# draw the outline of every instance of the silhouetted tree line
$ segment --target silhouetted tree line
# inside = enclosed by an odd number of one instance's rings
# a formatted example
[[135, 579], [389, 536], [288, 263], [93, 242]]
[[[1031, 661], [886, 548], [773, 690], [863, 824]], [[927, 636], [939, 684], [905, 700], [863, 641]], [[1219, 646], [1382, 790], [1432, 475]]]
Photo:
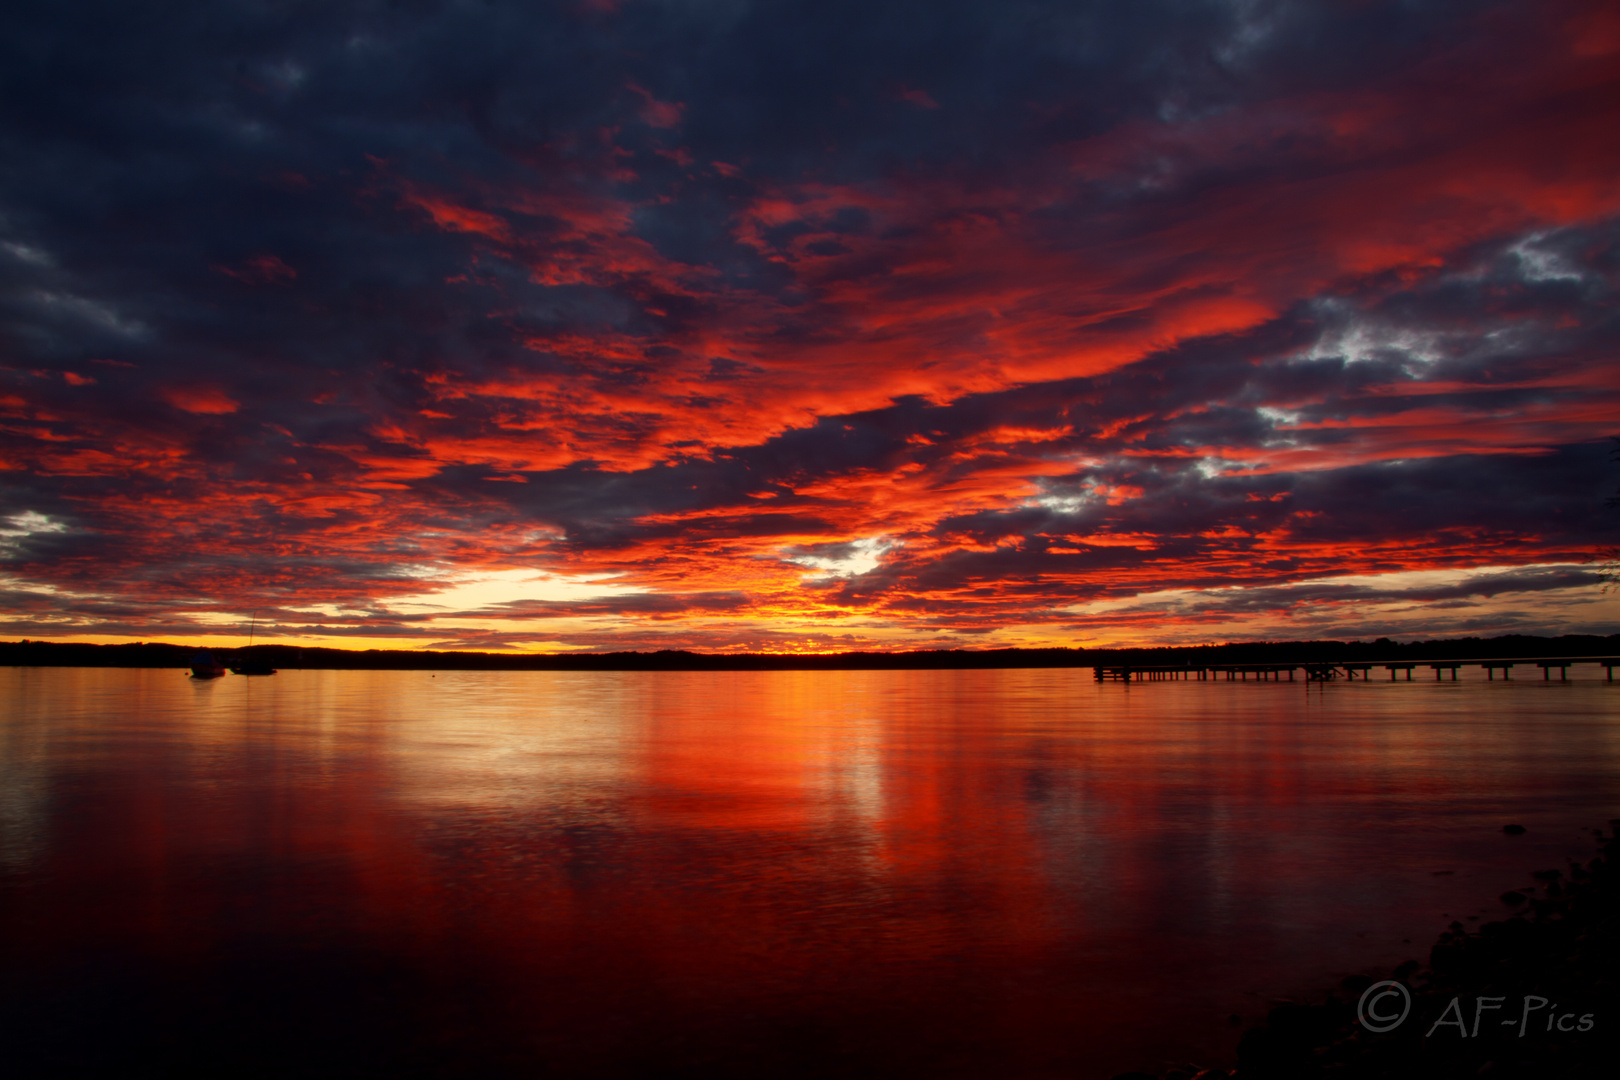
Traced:
[[[818, 655], [714, 654], [679, 651], [553, 654], [338, 649], [269, 644], [211, 651], [231, 665], [250, 661], [288, 669], [404, 670], [708, 671], [773, 670], [897, 670], [1088, 667], [1100, 664], [1181, 665], [1411, 661], [1450, 659], [1544, 658], [1620, 655], [1620, 635], [1510, 636], [1487, 639], [1469, 638], [1399, 643], [1383, 637], [1373, 641], [1262, 642], [1164, 648], [944, 650], [905, 652], [858, 652]], [[88, 644], [22, 640], [0, 643], [0, 666], [49, 666], [187, 668], [198, 647], [170, 643]]]

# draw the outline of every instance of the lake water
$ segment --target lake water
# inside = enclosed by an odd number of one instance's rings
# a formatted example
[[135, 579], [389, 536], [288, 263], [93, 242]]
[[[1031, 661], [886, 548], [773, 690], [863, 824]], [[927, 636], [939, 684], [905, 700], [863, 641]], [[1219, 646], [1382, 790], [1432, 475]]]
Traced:
[[1239, 1030], [1280, 998], [1319, 996], [1344, 976], [1422, 957], [1450, 920], [1500, 915], [1499, 892], [1594, 849], [1591, 831], [1620, 815], [1620, 688], [1577, 666], [1571, 682], [1352, 683], [1094, 683], [1088, 670], [699, 673], [297, 672], [198, 683], [173, 670], [0, 669], [0, 1058], [10, 1075], [737, 1077], [1095, 1077], [1187, 1059], [1229, 1063]]

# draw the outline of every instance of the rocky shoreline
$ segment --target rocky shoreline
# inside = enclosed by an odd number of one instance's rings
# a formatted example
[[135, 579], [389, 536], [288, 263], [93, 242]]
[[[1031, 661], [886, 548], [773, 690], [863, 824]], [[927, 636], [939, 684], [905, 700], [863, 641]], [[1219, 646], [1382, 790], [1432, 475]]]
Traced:
[[1577, 1080], [1613, 1076], [1620, 1057], [1620, 818], [1598, 832], [1599, 853], [1587, 862], [1531, 874], [1534, 882], [1505, 892], [1500, 898], [1511, 914], [1472, 930], [1455, 921], [1433, 946], [1426, 966], [1410, 960], [1379, 979], [1355, 975], [1319, 1003], [1279, 1005], [1241, 1037], [1233, 1069], [1188, 1064], [1159, 1073], [1133, 1072], [1116, 1075], [1115, 1080], [1452, 1080], [1462, 1078]]

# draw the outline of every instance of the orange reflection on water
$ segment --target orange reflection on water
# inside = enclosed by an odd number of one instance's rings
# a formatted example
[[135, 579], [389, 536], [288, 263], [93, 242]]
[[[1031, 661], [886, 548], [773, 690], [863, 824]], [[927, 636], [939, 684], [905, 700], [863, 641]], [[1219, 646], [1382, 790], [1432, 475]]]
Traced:
[[[1219, 1059], [1236, 1039], [1226, 1014], [1257, 1015], [1271, 996], [1323, 989], [1343, 974], [1422, 954], [1435, 930], [1539, 866], [1585, 851], [1575, 827], [1607, 819], [1620, 788], [1612, 689], [1602, 685], [1096, 686], [1085, 671], [634, 673], [287, 672], [270, 679], [193, 683], [174, 671], [1, 671], [5, 984], [46, 988], [19, 1002], [13, 1044], [57, 1062], [86, 1016], [123, 1026], [124, 1058], [89, 1061], [112, 1069], [189, 1053], [232, 1067], [243, 1046], [287, 1069], [312, 1059], [507, 1075], [765, 1074], [1103, 1076], [1172, 1056]], [[1525, 838], [1503, 839], [1504, 818], [1532, 826]]]

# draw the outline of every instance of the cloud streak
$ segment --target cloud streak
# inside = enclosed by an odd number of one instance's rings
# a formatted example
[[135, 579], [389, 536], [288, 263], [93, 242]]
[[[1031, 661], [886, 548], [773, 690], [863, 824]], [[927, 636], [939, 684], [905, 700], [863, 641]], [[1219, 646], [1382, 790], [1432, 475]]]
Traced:
[[[7, 634], [85, 638], [230, 637], [258, 610], [271, 637], [494, 647], [796, 649], [1126, 642], [1401, 626], [1411, 633], [1620, 630], [1620, 611], [1574, 569], [1614, 540], [1606, 446], [1620, 405], [1616, 305], [1620, 266], [1620, 82], [1601, 4], [1151, 5], [738, 5], [573, 7], [341, 4], [286, 11], [226, 3], [158, 28], [114, 4], [72, 21], [53, 5], [22, 5], [0, 60], [0, 137], [0, 516]], [[1416, 572], [1557, 584], [1392, 597], [1373, 581]], [[501, 588], [544, 578], [553, 595]]]

